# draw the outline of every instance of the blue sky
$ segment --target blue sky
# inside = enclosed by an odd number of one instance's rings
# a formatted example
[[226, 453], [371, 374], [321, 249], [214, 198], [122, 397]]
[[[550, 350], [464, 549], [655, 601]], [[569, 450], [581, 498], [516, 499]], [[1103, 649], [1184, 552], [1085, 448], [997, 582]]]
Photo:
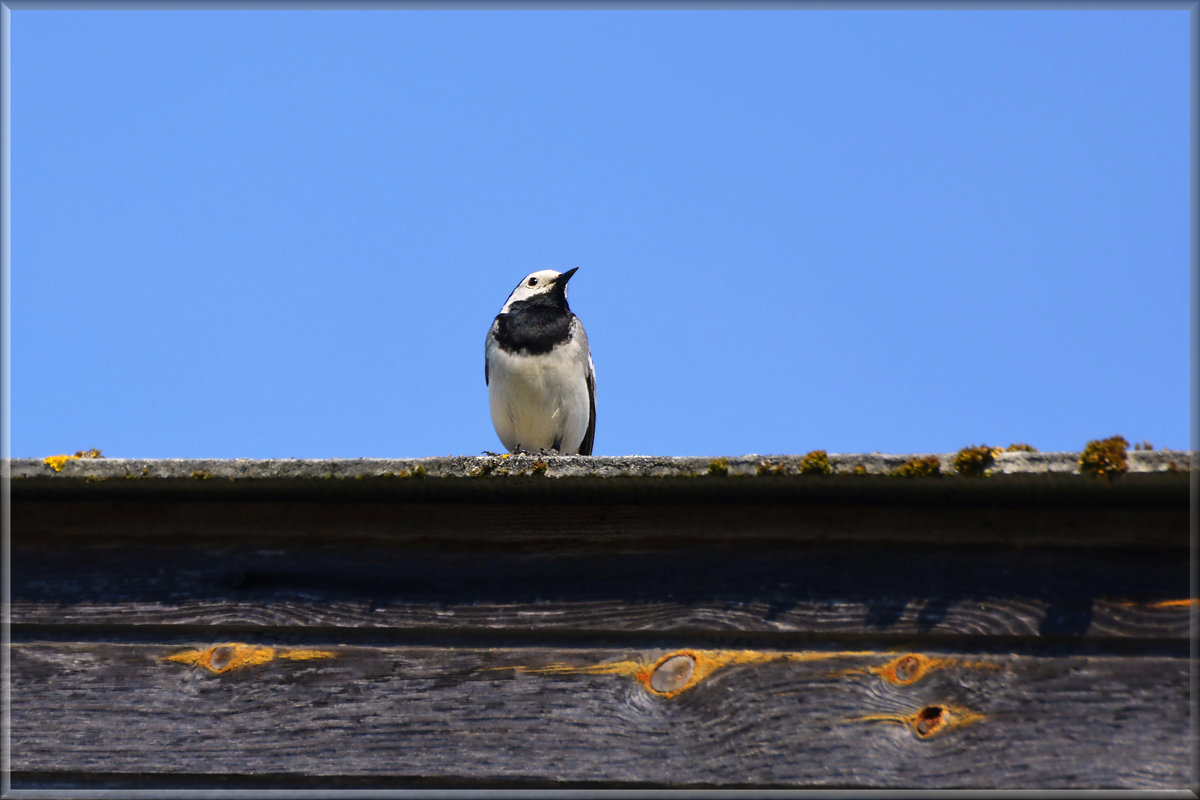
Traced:
[[1189, 88], [1188, 11], [71, 11], [12, 11], [11, 456], [33, 457], [97, 447], [110, 457], [412, 457], [497, 451], [483, 377], [483, 336], [510, 290], [528, 271], [578, 267], [569, 300], [589, 332], [598, 378], [596, 455], [952, 451], [969, 444], [1027, 442], [1042, 450], [1073, 450], [1114, 432], [1164, 448], [1189, 446]]

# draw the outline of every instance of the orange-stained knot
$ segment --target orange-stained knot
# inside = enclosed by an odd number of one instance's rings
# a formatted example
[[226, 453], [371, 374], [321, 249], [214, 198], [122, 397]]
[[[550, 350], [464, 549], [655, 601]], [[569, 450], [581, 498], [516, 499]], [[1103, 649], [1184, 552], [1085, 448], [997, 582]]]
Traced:
[[757, 664], [786, 659], [792, 654], [780, 652], [765, 652], [746, 650], [699, 650], [685, 649], [666, 654], [651, 665], [644, 666], [635, 672], [633, 677], [650, 693], [665, 697], [674, 697], [692, 688], [717, 670], [728, 666], [746, 664]]
[[898, 723], [908, 728], [913, 735], [920, 739], [928, 739], [953, 729], [963, 727], [986, 719], [986, 715], [957, 705], [949, 704], [926, 705], [915, 712], [906, 715], [894, 714], [874, 714], [857, 717], [847, 718], [846, 722], [871, 721], [880, 721]]
[[907, 685], [917, 682], [930, 668], [935, 668], [932, 661], [918, 654], [910, 654], [894, 659], [879, 667], [869, 667], [868, 671], [895, 685]]
[[199, 666], [218, 674], [242, 668], [264, 664], [276, 659], [307, 660], [335, 658], [336, 652], [310, 649], [291, 649], [249, 645], [240, 643], [225, 643], [202, 650], [195, 649], [183, 651], [164, 657], [168, 661]]
[[1195, 606], [1200, 605], [1200, 599], [1196, 598], [1187, 598], [1183, 599], [1176, 599], [1144, 602], [1123, 600], [1119, 601], [1114, 601], [1115, 604], [1123, 607], [1142, 608], [1189, 608]]
[[673, 698], [691, 689], [716, 671], [730, 666], [766, 663], [776, 661], [813, 661], [878, 654], [874, 651], [830, 652], [788, 652], [776, 651], [680, 649], [666, 654], [650, 664], [640, 660], [624, 660], [593, 665], [575, 666], [556, 664], [540, 667], [516, 666], [517, 671], [534, 674], [618, 674], [634, 678], [651, 694], [667, 698]]
[[999, 669], [1001, 665], [988, 662], [972, 661], [956, 658], [932, 657], [917, 653], [910, 653], [895, 658], [882, 665], [863, 668], [857, 668], [840, 671], [835, 675], [872, 674], [893, 685], [906, 686], [917, 682], [931, 672], [951, 667], [961, 667], [975, 669]]

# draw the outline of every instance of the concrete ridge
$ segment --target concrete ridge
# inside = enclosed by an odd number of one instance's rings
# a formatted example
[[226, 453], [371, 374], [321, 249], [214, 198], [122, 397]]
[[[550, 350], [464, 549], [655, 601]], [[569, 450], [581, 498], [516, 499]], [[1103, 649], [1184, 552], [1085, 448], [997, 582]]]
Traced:
[[[116, 478], [143, 479], [177, 479], [251, 481], [264, 479], [467, 478], [519, 476], [572, 477], [720, 477], [746, 475], [801, 475], [806, 456], [796, 455], [747, 455], [710, 457], [623, 456], [609, 457], [513, 455], [508, 454], [397, 459], [379, 458], [328, 459], [143, 459], [62, 456], [43, 459], [13, 459], [4, 463], [12, 479], [106, 480]], [[827, 460], [833, 476], [890, 475], [900, 466], [914, 459], [937, 458], [941, 478], [969, 480], [976, 477], [960, 475], [955, 468], [955, 454], [827, 454]], [[995, 453], [983, 475], [1080, 475], [1080, 453], [1007, 451]], [[1127, 451], [1127, 473], [1169, 473], [1200, 469], [1197, 452], [1168, 450], [1142, 451]]]

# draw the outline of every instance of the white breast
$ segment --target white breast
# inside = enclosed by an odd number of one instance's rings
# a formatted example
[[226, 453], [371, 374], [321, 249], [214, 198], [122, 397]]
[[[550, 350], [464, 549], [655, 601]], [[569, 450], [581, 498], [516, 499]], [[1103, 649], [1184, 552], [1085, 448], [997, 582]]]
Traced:
[[589, 424], [590, 404], [587, 383], [589, 360], [587, 339], [579, 320], [572, 321], [572, 336], [568, 341], [545, 354], [531, 355], [504, 351], [489, 337], [487, 352], [489, 401], [493, 424], [504, 446], [511, 450], [518, 446], [529, 451], [553, 448], [557, 442], [561, 453], [578, 453]]

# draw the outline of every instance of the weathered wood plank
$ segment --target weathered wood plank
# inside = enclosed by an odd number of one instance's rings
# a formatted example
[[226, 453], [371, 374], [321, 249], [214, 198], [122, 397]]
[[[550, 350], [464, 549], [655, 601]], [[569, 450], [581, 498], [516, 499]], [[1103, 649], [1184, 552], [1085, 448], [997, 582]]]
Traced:
[[338, 628], [361, 632], [398, 630], [447, 633], [491, 631], [572, 635], [576, 638], [617, 634], [708, 634], [713, 637], [743, 633], [760, 635], [900, 638], [933, 642], [937, 637], [1040, 636], [1047, 625], [1067, 625], [1071, 633], [1091, 640], [1155, 638], [1186, 642], [1190, 628], [1190, 608], [1185, 604], [1157, 605], [1125, 601], [1097, 602], [1081, 610], [1071, 609], [1072, 619], [1055, 618], [1054, 607], [1042, 601], [953, 602], [932, 607], [926, 603], [890, 603], [884, 608], [865, 602], [794, 603], [787, 611], [776, 611], [766, 602], [734, 608], [701, 604], [645, 603], [630, 607], [616, 601], [567, 603], [546, 601], [529, 607], [498, 604], [449, 605], [429, 603], [377, 606], [368, 601], [280, 601], [275, 603], [181, 602], [80, 603], [67, 607], [51, 603], [22, 603], [11, 605], [18, 632], [64, 626], [96, 625], [123, 629], [178, 627], [185, 631], [214, 626], [246, 631], [257, 629]]
[[343, 548], [299, 543], [277, 548], [192, 543], [186, 538], [172, 545], [131, 540], [13, 542], [12, 619], [20, 630], [41, 625], [312, 627], [328, 628], [622, 632], [737, 632], [827, 635], [952, 636], [1066, 636], [1186, 639], [1191, 610], [1186, 550], [1172, 551], [906, 547], [900, 560], [893, 549], [864, 546], [672, 546], [552, 548], [409, 546]]
[[[353, 647], [245, 649], [148, 645], [23, 643], [12, 646], [12, 761], [14, 788], [81, 773], [112, 777], [150, 771], [177, 775], [344, 776], [565, 783], [596, 782], [844, 787], [1189, 788], [1188, 665], [1186, 657], [1063, 657], [803, 651], [679, 651]], [[671, 665], [656, 673], [654, 664], [675, 655]]]
[[[276, 786], [687, 785], [834, 787], [1188, 788], [1194, 784], [1187, 747], [1189, 597], [1187, 480], [1184, 474], [1131, 474], [1111, 483], [1073, 475], [927, 480], [786, 477], [406, 479], [356, 472], [353, 480], [250, 479], [233, 463], [231, 480], [189, 479], [187, 470], [147, 480], [103, 474], [14, 480], [12, 517], [13, 759], [15, 786], [138, 785], [153, 771], [158, 788], [230, 785]], [[212, 647], [228, 635], [270, 644]]]

